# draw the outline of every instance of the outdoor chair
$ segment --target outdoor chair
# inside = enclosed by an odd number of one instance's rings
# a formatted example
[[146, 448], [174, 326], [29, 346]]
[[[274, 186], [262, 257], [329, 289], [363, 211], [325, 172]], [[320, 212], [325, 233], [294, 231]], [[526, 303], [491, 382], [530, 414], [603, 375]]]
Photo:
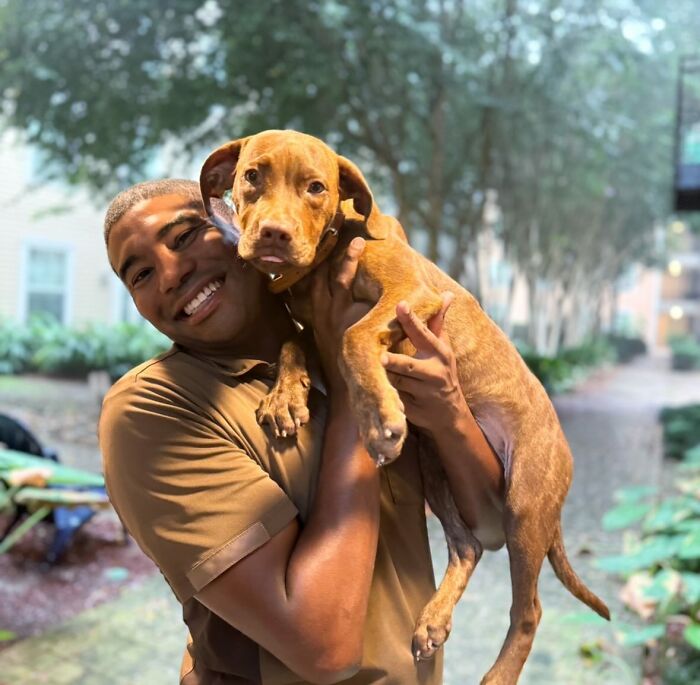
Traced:
[[[93, 517], [97, 510], [95, 506], [53, 506], [43, 520], [53, 526], [55, 531], [46, 556], [47, 563], [53, 564], [59, 559], [69, 546], [78, 530]], [[42, 446], [40, 442], [22, 422], [5, 414], [0, 414], [0, 444], [10, 450], [60, 463], [58, 456], [55, 450]], [[0, 544], [31, 514], [25, 505], [14, 502], [14, 515], [0, 535]], [[106, 496], [105, 487], [79, 487], [84, 491]], [[47, 485], [46, 487], [56, 491], [68, 487], [74, 490], [74, 486], [67, 485]]]

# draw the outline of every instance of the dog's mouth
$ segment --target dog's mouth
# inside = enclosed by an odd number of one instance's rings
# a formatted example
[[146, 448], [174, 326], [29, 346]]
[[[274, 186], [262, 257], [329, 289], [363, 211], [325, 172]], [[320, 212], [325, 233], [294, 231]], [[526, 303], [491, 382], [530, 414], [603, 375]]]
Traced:
[[284, 273], [295, 265], [290, 263], [289, 259], [273, 253], [263, 253], [255, 256], [251, 260], [255, 267], [261, 271], [270, 274], [280, 274]]

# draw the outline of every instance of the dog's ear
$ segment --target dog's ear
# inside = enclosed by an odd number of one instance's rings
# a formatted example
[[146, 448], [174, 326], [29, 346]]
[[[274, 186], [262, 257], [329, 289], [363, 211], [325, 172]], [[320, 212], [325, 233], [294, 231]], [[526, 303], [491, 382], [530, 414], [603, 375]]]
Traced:
[[231, 190], [234, 182], [236, 168], [241, 151], [247, 139], [243, 138], [225, 144], [217, 149], [207, 158], [200, 172], [200, 190], [204, 206], [207, 213], [211, 218], [216, 218], [211, 206], [211, 197], [221, 198], [227, 190]]
[[338, 155], [339, 179], [339, 191], [341, 200], [352, 199], [355, 211], [362, 215], [365, 219], [367, 230], [371, 237], [377, 239], [383, 239], [387, 237], [387, 229], [386, 225], [374, 204], [372, 194], [364, 177], [356, 165], [346, 158]]

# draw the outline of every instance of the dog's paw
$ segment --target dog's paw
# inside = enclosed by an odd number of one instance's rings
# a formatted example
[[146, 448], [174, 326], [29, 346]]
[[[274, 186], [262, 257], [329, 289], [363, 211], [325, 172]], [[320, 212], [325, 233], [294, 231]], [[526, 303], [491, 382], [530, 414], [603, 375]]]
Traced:
[[432, 658], [438, 650], [445, 642], [449, 636], [451, 629], [451, 621], [438, 621], [434, 623], [429, 621], [422, 616], [416, 627], [412, 642], [412, 652], [416, 661]]
[[256, 415], [259, 425], [269, 425], [277, 437], [290, 437], [296, 434], [298, 428], [308, 422], [310, 417], [307, 405], [308, 393], [308, 388], [301, 384], [283, 385], [276, 384], [262, 400], [256, 412]]
[[382, 407], [376, 408], [371, 405], [365, 404], [364, 408], [359, 411], [358, 415], [360, 432], [364, 439], [365, 444], [369, 453], [379, 467], [390, 463], [396, 459], [400, 453], [407, 434], [407, 426], [406, 419], [402, 412], [396, 409]]

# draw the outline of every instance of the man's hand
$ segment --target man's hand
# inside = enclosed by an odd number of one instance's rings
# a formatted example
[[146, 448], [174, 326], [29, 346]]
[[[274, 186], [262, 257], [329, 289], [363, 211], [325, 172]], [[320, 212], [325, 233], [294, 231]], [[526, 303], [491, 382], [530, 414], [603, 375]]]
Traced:
[[342, 340], [345, 330], [362, 318], [372, 308], [366, 303], [353, 301], [352, 291], [353, 282], [356, 275], [359, 261], [365, 246], [365, 241], [361, 238], [354, 238], [348, 246], [345, 255], [337, 270], [332, 269], [327, 262], [321, 265], [314, 273], [312, 288], [312, 323], [316, 344], [330, 392], [344, 389], [344, 383], [338, 367], [338, 358], [341, 350]]
[[416, 356], [411, 356], [388, 352], [383, 354], [381, 360], [388, 373], [389, 380], [396, 388], [404, 405], [407, 418], [413, 424], [431, 433], [443, 430], [453, 425], [458, 417], [468, 410], [459, 382], [455, 356], [444, 327], [445, 315], [455, 296], [450, 291], [442, 294], [443, 303], [440, 311], [425, 324], [412, 312], [406, 302], [400, 302], [396, 308], [397, 318], [408, 338], [416, 349]]

